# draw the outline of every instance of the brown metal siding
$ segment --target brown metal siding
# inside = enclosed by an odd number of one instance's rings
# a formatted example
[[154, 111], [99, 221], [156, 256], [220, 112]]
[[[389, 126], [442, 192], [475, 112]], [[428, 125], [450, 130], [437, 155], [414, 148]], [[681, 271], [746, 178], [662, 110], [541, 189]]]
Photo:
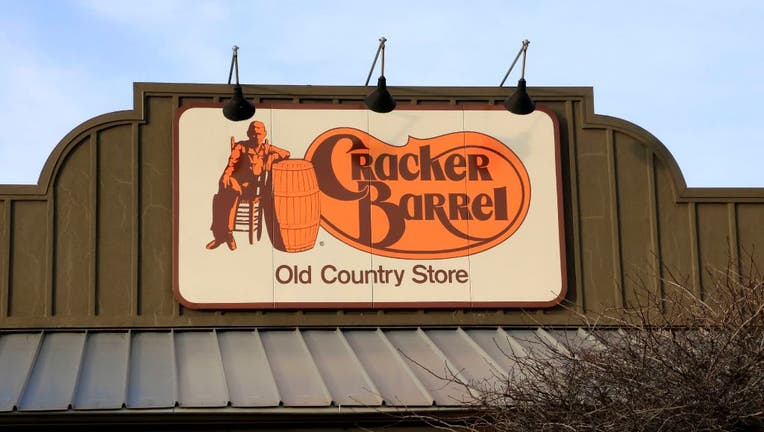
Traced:
[[136, 232], [135, 216], [138, 210], [135, 204], [134, 186], [138, 184], [134, 175], [133, 144], [133, 129], [138, 126], [127, 124], [100, 131], [97, 135], [98, 148], [96, 172], [97, 181], [97, 211], [96, 248], [97, 252], [96, 279], [96, 313], [100, 315], [113, 316], [128, 316], [132, 309], [134, 283], [136, 279], [135, 264], [138, 258], [134, 240]]
[[[764, 215], [760, 204], [746, 204], [740, 203], [735, 205], [737, 220], [738, 256], [741, 256], [741, 272], [746, 275], [750, 270], [752, 262], [745, 258], [753, 254], [760, 257], [764, 252], [764, 220]], [[761, 259], [758, 259], [759, 270], [762, 270], [761, 263]]]
[[0, 319], [6, 317], [9, 309], [8, 304], [10, 280], [10, 223], [11, 225], [10, 202], [7, 200], [0, 200]]
[[725, 269], [730, 251], [729, 244], [729, 232], [730, 228], [729, 211], [729, 205], [722, 203], [704, 203], [696, 205], [696, 212], [698, 231], [698, 254], [700, 265], [701, 288], [709, 288], [712, 283], [711, 270], [716, 269]]
[[614, 242], [619, 244], [616, 255], [620, 255], [620, 276], [615, 285], [623, 287], [622, 293], [616, 293], [616, 306], [632, 304], [634, 295], [639, 293], [641, 281], [647, 279], [650, 286], [645, 287], [651, 290], [656, 289], [649, 275], [655, 274], [658, 266], [659, 254], [657, 235], [654, 177], [652, 162], [652, 153], [649, 148], [642, 146], [632, 137], [622, 133], [612, 132], [614, 139], [615, 173], [618, 209], [614, 219], [619, 229], [614, 235]]
[[613, 241], [613, 234], [616, 229], [614, 225], [614, 214], [616, 207], [616, 199], [610, 174], [612, 159], [612, 146], [608, 145], [607, 135], [598, 129], [588, 129], [580, 131], [577, 151], [579, 212], [581, 237], [580, 250], [582, 257], [582, 280], [585, 294], [582, 306], [584, 311], [596, 310], [613, 304], [617, 270], [617, 248]]
[[92, 139], [86, 138], [76, 145], [76, 150], [68, 154], [63, 164], [62, 169], [53, 186], [56, 199], [54, 207], [55, 228], [54, 255], [55, 259], [54, 296], [54, 314], [62, 316], [79, 316], [93, 314], [93, 305], [91, 295], [94, 291], [94, 266], [96, 216], [95, 211], [97, 202], [93, 193], [95, 181], [93, 155], [97, 153], [97, 148]]
[[[764, 189], [687, 189], [669, 152], [650, 134], [622, 120], [593, 115], [591, 89], [530, 89], [536, 100], [556, 113], [560, 124], [569, 285], [568, 306], [536, 311], [499, 310], [409, 311], [196, 311], [183, 308], [173, 299], [171, 287], [172, 167], [172, 133], [174, 114], [183, 103], [218, 102], [228, 96], [228, 86], [137, 84], [135, 111], [109, 114], [87, 122], [70, 133], [55, 150], [37, 186], [0, 186], [0, 328], [68, 327], [203, 326], [482, 325], [571, 324], [578, 320], [570, 310], [593, 314], [633, 302], [648, 292], [660, 293], [667, 288], [656, 276], [683, 281], [699, 292], [710, 286], [709, 268], [724, 269], [730, 256], [746, 256], [752, 252], [759, 267], [763, 267], [764, 227]], [[362, 100], [366, 90], [358, 87], [252, 87], [246, 93], [261, 95], [257, 101], [342, 103]], [[506, 90], [457, 88], [401, 88], [394, 91], [400, 103], [501, 103]]]
[[654, 167], [656, 191], [656, 207], [660, 210], [657, 215], [657, 235], [659, 239], [659, 249], [661, 261], [660, 274], [663, 278], [672, 279], [687, 286], [696, 286], [697, 278], [696, 236], [693, 231], [696, 225], [692, 215], [694, 204], [676, 203], [676, 192], [672, 185], [669, 169], [660, 159], [653, 155], [652, 162]]
[[162, 289], [171, 286], [171, 263], [172, 173], [172, 129], [174, 101], [172, 97], [152, 97], [147, 102], [147, 110], [152, 120], [140, 126], [138, 158], [139, 164], [138, 206], [140, 210], [137, 222], [139, 235], [139, 244], [138, 283], [136, 289], [136, 306], [128, 305], [133, 307], [137, 316], [152, 316], [168, 318], [176, 320], [179, 307], [173, 298], [171, 290]]
[[9, 305], [8, 316], [16, 318], [34, 318], [51, 316], [51, 267], [49, 261], [48, 220], [50, 212], [49, 201], [40, 201], [24, 200], [12, 202], [11, 216], [12, 224], [11, 228], [10, 284], [8, 295], [8, 301]]

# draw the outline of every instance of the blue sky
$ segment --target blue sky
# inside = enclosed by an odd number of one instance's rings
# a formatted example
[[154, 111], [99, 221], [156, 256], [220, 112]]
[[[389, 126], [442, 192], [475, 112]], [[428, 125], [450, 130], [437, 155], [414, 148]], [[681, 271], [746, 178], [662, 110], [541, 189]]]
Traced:
[[[761, 118], [764, 113], [764, 2], [756, 1], [545, 1], [520, 2], [514, 1], [272, 1], [130, 0], [30, 1], [0, 0], [0, 104], [4, 107], [0, 127], [0, 183], [35, 183], [48, 154], [73, 127], [99, 114], [132, 108], [132, 82], [224, 83], [227, 79], [232, 44], [240, 45], [240, 74], [243, 83], [274, 84], [361, 85], [365, 79], [380, 35], [387, 36], [386, 73], [389, 85], [459, 86], [497, 86], [525, 37], [531, 41], [526, 74], [529, 86], [594, 86], [595, 112], [633, 121], [660, 139], [675, 156], [690, 186], [733, 186], [764, 187], [764, 123]], [[508, 82], [513, 86], [518, 77], [514, 71]]]

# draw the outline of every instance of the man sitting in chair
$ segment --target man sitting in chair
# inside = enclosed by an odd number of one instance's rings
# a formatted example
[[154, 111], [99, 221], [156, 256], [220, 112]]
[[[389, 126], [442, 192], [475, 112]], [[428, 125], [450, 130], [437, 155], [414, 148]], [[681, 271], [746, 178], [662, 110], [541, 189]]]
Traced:
[[242, 198], [249, 199], [257, 199], [259, 180], [263, 174], [271, 170], [272, 165], [275, 161], [290, 157], [290, 152], [272, 145], [266, 140], [267, 132], [264, 124], [259, 121], [253, 121], [248, 128], [247, 135], [249, 139], [237, 142], [231, 136], [231, 152], [220, 180], [218, 193], [213, 197], [212, 208], [212, 223], [211, 228], [214, 239], [206, 245], [206, 249], [214, 249], [225, 242], [230, 250], [236, 250], [236, 243], [232, 234], [234, 227], [236, 213], [239, 202]]

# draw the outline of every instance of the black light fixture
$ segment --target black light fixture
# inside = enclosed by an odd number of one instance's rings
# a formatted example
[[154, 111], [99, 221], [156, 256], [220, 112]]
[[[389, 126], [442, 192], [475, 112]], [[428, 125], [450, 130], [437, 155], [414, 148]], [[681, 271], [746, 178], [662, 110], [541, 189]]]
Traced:
[[239, 83], [238, 60], [237, 52], [239, 47], [233, 45], [233, 54], [229, 74], [228, 83], [230, 86], [234, 68], [236, 73], [236, 83], [233, 88], [233, 97], [223, 106], [223, 113], [226, 118], [233, 121], [240, 121], [250, 119], [254, 114], [256, 109], [254, 105], [244, 98], [242, 88]]
[[385, 55], [384, 53], [386, 38], [382, 36], [379, 40], [380, 43], [366, 81], [365, 86], [368, 86], [371, 76], [381, 51], [382, 56], [381, 67], [381, 73], [378, 81], [377, 88], [366, 97], [365, 102], [368, 108], [374, 112], [385, 113], [391, 112], [395, 108], [396, 104], [395, 100], [387, 89], [386, 83], [386, 79], [384, 75]]
[[535, 104], [528, 94], [524, 77], [526, 58], [526, 52], [530, 42], [527, 39], [522, 41], [522, 46], [500, 84], [499, 87], [502, 87], [522, 53], [523, 58], [521, 78], [519, 79], [516, 92], [505, 99], [504, 104], [507, 110], [515, 114], [523, 115], [532, 113], [535, 109]]

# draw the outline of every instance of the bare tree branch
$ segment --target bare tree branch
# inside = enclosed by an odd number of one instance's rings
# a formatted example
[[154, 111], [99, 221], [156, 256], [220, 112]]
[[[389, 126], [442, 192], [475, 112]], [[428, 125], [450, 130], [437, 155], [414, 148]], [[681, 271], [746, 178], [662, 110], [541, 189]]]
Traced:
[[[731, 259], [726, 269], [711, 271], [715, 285], [703, 293], [686, 285], [688, 278], [677, 279], [667, 270], [670, 280], [660, 280], [662, 288], [655, 292], [656, 283], [641, 282], [641, 289], [626, 308], [613, 310], [596, 317], [582, 315], [578, 317], [585, 324], [578, 336], [556, 341], [543, 337], [520, 341], [524, 350], [516, 350], [511, 343], [496, 344], [513, 365], [513, 369], [496, 375], [492, 382], [464, 382], [470, 371], [452, 371], [446, 365], [445, 374], [429, 371], [445, 381], [463, 386], [473, 398], [468, 403], [475, 413], [464, 418], [443, 420], [434, 415], [426, 418], [428, 424], [451, 431], [479, 432], [488, 431], [605, 431], [653, 432], [658, 431], [720, 431], [743, 432], [764, 430], [764, 282], [752, 259], [742, 265]], [[738, 273], [744, 267], [747, 274]]]

